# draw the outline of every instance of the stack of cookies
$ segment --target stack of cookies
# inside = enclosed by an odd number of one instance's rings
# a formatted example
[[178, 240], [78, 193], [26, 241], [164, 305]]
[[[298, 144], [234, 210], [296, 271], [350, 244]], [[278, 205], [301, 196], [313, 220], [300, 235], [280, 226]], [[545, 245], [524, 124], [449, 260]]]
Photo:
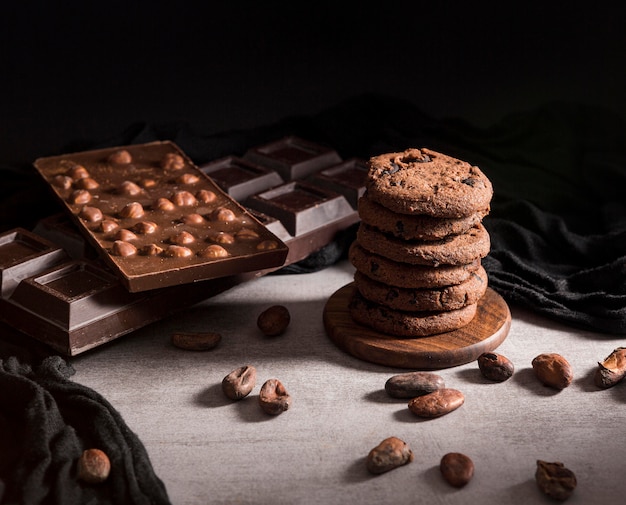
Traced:
[[481, 221], [489, 212], [493, 189], [490, 181], [479, 168], [468, 163], [428, 149], [409, 149], [403, 152], [384, 154], [370, 159], [365, 194], [360, 198], [358, 211], [361, 219], [356, 238], [350, 248], [349, 258], [356, 270], [354, 277], [355, 288], [349, 306], [350, 316], [357, 322], [384, 334], [402, 337], [421, 337], [456, 330], [468, 324], [475, 316], [478, 302], [487, 289], [488, 279], [481, 261], [490, 251], [490, 238]]

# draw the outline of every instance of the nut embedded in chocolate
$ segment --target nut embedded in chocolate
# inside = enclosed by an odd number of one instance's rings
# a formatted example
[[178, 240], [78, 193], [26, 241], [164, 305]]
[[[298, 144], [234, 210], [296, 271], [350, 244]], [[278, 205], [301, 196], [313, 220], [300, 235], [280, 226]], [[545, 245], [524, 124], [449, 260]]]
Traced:
[[113, 242], [112, 250], [112, 254], [115, 256], [127, 257], [135, 255], [137, 252], [137, 248], [133, 244], [121, 240], [117, 240]]
[[118, 240], [127, 242], [132, 241], [137, 239], [137, 235], [131, 231], [127, 229], [121, 228], [123, 229], [119, 229], [115, 235], [115, 238]]
[[204, 218], [201, 214], [196, 213], [193, 213], [183, 216], [181, 220], [183, 224], [190, 225], [200, 225], [206, 222]]
[[164, 249], [162, 254], [167, 257], [176, 258], [183, 258], [192, 256], [193, 254], [192, 250], [186, 247], [178, 245], [170, 245], [165, 249]]
[[200, 179], [199, 177], [193, 174], [191, 174], [187, 173], [182, 175], [176, 179], [177, 184], [182, 184], [189, 185], [196, 184]]
[[235, 235], [238, 240], [258, 240], [259, 236], [256, 232], [248, 228], [244, 228], [240, 230]]
[[209, 233], [207, 239], [219, 244], [231, 244], [235, 243], [235, 238], [232, 234], [221, 231]]
[[215, 193], [212, 191], [203, 189], [197, 192], [196, 196], [197, 200], [202, 202], [205, 203], [211, 203], [215, 201], [217, 197]]
[[143, 235], [151, 234], [155, 233], [159, 226], [155, 222], [149, 221], [142, 221], [135, 224], [132, 228], [133, 232]]
[[135, 183], [127, 180], [128, 181], [123, 181], [120, 185], [119, 190], [118, 190], [120, 194], [126, 194], [124, 195], [134, 196], [138, 195], [142, 193], [142, 188]]
[[194, 236], [190, 232], [182, 231], [174, 235], [169, 238], [169, 243], [177, 245], [188, 245], [194, 243], [196, 240]]
[[132, 161], [132, 156], [128, 151], [124, 149], [120, 149], [110, 154], [108, 158], [108, 161], [113, 164], [130, 164]]
[[96, 189], [99, 187], [99, 183], [94, 179], [90, 177], [86, 177], [78, 180], [75, 184], [76, 187], [81, 189], [92, 190]]
[[185, 167], [185, 163], [183, 157], [178, 154], [174, 153], [166, 153], [163, 157], [161, 161], [161, 167], [165, 169], [174, 170], [179, 170]]
[[142, 205], [138, 202], [130, 202], [121, 209], [119, 213], [120, 217], [125, 218], [140, 218], [144, 216], [144, 210]]
[[166, 198], [162, 197], [155, 202], [154, 207], [159, 210], [166, 211], [171, 211], [175, 209], [176, 207], [173, 202]]
[[218, 258], [224, 258], [230, 256], [227, 250], [221, 246], [216, 244], [212, 244], [201, 250], [198, 254], [200, 257], [217, 259]]
[[86, 221], [91, 222], [97, 222], [102, 220], [103, 215], [100, 209], [96, 207], [84, 206], [79, 214], [80, 217]]
[[73, 179], [70, 177], [66, 175], [58, 175], [53, 178], [53, 185], [62, 189], [67, 189], [71, 188], [73, 183]]
[[119, 225], [116, 221], [108, 219], [104, 219], [100, 224], [99, 228], [101, 232], [106, 233], [110, 233], [117, 229]]
[[279, 244], [275, 241], [271, 240], [265, 240], [257, 244], [256, 249], [261, 251], [264, 250], [272, 250], [277, 249], [278, 245]]
[[86, 168], [80, 165], [70, 162], [70, 167], [67, 172], [67, 175], [75, 181], [79, 179], [89, 177], [90, 175]]
[[230, 222], [236, 219], [235, 213], [231, 210], [223, 207], [216, 208], [211, 214], [211, 219], [215, 221]]
[[188, 207], [193, 206], [197, 204], [197, 200], [194, 195], [187, 191], [178, 191], [172, 196], [171, 200], [176, 206], [183, 207]]
[[75, 204], [86, 204], [90, 202], [92, 198], [91, 194], [88, 190], [80, 189], [72, 192], [69, 198], [69, 202]]

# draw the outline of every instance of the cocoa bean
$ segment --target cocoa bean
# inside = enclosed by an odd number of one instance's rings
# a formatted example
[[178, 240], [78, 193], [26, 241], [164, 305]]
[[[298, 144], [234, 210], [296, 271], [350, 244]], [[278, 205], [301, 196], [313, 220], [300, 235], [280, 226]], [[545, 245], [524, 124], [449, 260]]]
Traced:
[[396, 437], [390, 437], [385, 439], [368, 453], [366, 460], [366, 467], [369, 472], [373, 474], [381, 474], [396, 468], [407, 464], [413, 461], [414, 455], [408, 444], [402, 440]]
[[573, 379], [573, 371], [571, 366], [567, 360], [559, 354], [553, 353], [544, 353], [535, 357], [532, 362], [532, 367], [537, 378], [545, 385], [557, 389], [563, 389], [569, 386]]
[[577, 484], [575, 474], [560, 462], [548, 462], [537, 459], [537, 466], [535, 476], [537, 484], [540, 490], [549, 497], [561, 501], [568, 499], [573, 492]]
[[110, 473], [111, 467], [110, 461], [106, 453], [99, 449], [94, 448], [83, 451], [78, 461], [78, 478], [88, 483], [97, 484], [105, 481], [108, 477]]
[[290, 314], [288, 309], [282, 305], [274, 305], [263, 311], [257, 318], [257, 326], [265, 336], [277, 336], [284, 333], [290, 322]]
[[177, 332], [172, 335], [171, 341], [174, 346], [187, 350], [200, 351], [210, 350], [216, 347], [220, 342], [222, 338], [220, 334], [215, 332]]
[[239, 400], [247, 396], [255, 386], [257, 373], [255, 367], [248, 365], [244, 365], [234, 370], [224, 377], [222, 381], [222, 390], [227, 397], [233, 400]]
[[598, 368], [594, 376], [594, 382], [598, 387], [605, 388], [609, 388], [615, 385], [623, 379], [626, 375], [626, 347], [618, 347], [607, 357], [602, 362], [598, 362]]
[[427, 418], [436, 418], [449, 413], [459, 408], [464, 402], [464, 397], [463, 393], [455, 389], [449, 388], [442, 388], [431, 393], [411, 399], [408, 404], [409, 410], [418, 417]]
[[428, 372], [411, 372], [395, 375], [389, 378], [385, 384], [385, 389], [389, 396], [396, 398], [412, 398], [424, 395], [445, 387], [444, 381], [442, 377], [434, 373]]
[[489, 352], [481, 354], [478, 358], [478, 363], [479, 369], [483, 376], [489, 380], [496, 382], [502, 382], [507, 380], [514, 374], [514, 365], [508, 358], [500, 354]]
[[474, 463], [469, 457], [461, 453], [455, 452], [444, 454], [440, 462], [440, 470], [443, 477], [450, 485], [460, 488], [466, 485], [472, 478], [474, 474]]
[[284, 386], [278, 379], [269, 379], [262, 385], [259, 396], [259, 402], [262, 410], [266, 413], [272, 415], [277, 415], [289, 409], [291, 402], [291, 398]]

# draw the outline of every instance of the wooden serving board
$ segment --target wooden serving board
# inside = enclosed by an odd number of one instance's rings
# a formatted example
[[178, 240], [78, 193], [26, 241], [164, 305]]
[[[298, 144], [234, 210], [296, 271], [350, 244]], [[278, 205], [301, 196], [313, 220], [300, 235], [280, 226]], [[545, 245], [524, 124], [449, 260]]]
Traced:
[[511, 313], [505, 300], [490, 287], [478, 303], [476, 316], [468, 325], [457, 330], [431, 336], [415, 338], [405, 338], [381, 333], [371, 328], [355, 322], [349, 314], [348, 305], [355, 287], [353, 282], [336, 291], [326, 303], [323, 314], [324, 326], [329, 337], [340, 349], [362, 360], [393, 367], [428, 370], [453, 367], [476, 360], [482, 353], [492, 351], [498, 347], [507, 337], [511, 323]]

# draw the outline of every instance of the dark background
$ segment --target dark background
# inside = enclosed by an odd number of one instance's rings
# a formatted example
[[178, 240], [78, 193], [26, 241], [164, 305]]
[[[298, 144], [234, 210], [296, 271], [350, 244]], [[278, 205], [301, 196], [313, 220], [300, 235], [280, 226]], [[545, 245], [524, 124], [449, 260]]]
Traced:
[[0, 164], [26, 168], [39, 156], [57, 154], [113, 137], [134, 123], [184, 124], [203, 135], [270, 124], [285, 117], [318, 113], [346, 99], [370, 92], [406, 99], [434, 118], [459, 118], [479, 127], [492, 125], [508, 115], [560, 100], [599, 106], [626, 116], [626, 67], [625, 8], [601, 9], [595, 5], [560, 7], [546, 1], [539, 7], [501, 3], [487, 10], [474, 7], [470, 2], [386, 2], [374, 5], [314, 2], [27, 2], [4, 2], [0, 19]]

